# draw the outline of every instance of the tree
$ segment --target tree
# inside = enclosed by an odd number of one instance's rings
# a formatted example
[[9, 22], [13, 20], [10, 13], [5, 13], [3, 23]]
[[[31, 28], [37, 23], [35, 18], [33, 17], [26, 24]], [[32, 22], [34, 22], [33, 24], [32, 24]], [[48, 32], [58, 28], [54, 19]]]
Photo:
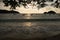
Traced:
[[[15, 7], [20, 7], [20, 5], [23, 5], [25, 9], [27, 5], [27, 4], [31, 4], [32, 1], [35, 2], [37, 2], [37, 4], [33, 5], [35, 4], [32, 5], [33, 7], [37, 5], [38, 10], [39, 9], [42, 8], [46, 6], [49, 6], [45, 3], [46, 1], [53, 2], [53, 0], [22, 0], [18, 0], [18, 2], [15, 0], [3, 0], [3, 2], [5, 5], [4, 6], [8, 7], [9, 5], [11, 10], [12, 8], [12, 10], [17, 8]], [[59, 0], [56, 0], [55, 2], [50, 5], [53, 6], [57, 8], [60, 8], [60, 5]]]
[[52, 5], [57, 8], [60, 8], [60, 5], [59, 0], [56, 0]]
[[53, 2], [55, 0], [47, 0], [45, 1]]
[[2, 2], [6, 5], [3, 6], [10, 6], [10, 9], [13, 9], [11, 10], [16, 9], [17, 5], [19, 8], [20, 6], [16, 0], [5, 0]]
[[43, 0], [18, 0], [20, 2], [18, 2], [15, 0], [5, 0], [2, 2], [6, 5], [4, 6], [10, 6], [10, 9], [16, 9], [17, 6], [20, 6], [20, 4], [24, 6], [26, 9], [27, 4], [29, 4], [33, 1], [33, 2], [37, 2], [37, 5], [41, 7], [39, 7], [37, 8], [44, 7], [46, 6], [45, 2], [47, 1]]
[[5, 5], [3, 6], [9, 6], [9, 1], [7, 0], [3, 0], [3, 2]]
[[46, 6], [45, 2], [47, 1], [43, 0], [41, 2], [41, 7], [45, 7]]
[[38, 10], [40, 8], [46, 7], [44, 6], [47, 6], [46, 2], [45, 4], [46, 0], [42, 0], [40, 1], [41, 0], [37, 1], [38, 6]]

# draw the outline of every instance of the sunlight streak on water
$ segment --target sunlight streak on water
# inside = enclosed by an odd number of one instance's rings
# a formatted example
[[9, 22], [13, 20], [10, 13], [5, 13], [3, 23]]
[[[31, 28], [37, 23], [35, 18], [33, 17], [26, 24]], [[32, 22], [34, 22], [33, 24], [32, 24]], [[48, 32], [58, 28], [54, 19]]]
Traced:
[[21, 24], [24, 26], [31, 27], [32, 25], [32, 23], [30, 22], [25, 22]]
[[30, 14], [26, 14], [28, 15], [25, 15], [26, 20], [27, 19], [31, 19], [31, 15]]

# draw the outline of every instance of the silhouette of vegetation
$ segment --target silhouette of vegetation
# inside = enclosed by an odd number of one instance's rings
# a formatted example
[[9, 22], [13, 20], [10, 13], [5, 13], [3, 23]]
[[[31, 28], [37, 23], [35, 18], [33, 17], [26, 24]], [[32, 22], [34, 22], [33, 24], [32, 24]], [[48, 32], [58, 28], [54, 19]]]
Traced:
[[55, 14], [57, 13], [53, 11], [49, 11], [48, 14]]
[[12, 11], [4, 10], [0, 10], [0, 14], [20, 14], [20, 13], [16, 11]]
[[44, 14], [47, 14], [47, 12], [44, 12]]
[[60, 4], [59, 0], [56, 0], [52, 5], [57, 8], [60, 8]]
[[46, 1], [52, 2], [55, 0], [48, 0]]
[[56, 14], [56, 12], [54, 11], [47, 11], [49, 12], [44, 12], [44, 14], [50, 14], [48, 15], [52, 14]]
[[47, 2], [45, 0], [41, 0], [39, 3], [38, 1], [36, 2], [40, 5], [38, 5], [38, 9], [41, 8], [42, 8], [48, 5], [44, 3]]
[[25, 0], [19, 1], [20, 5], [22, 2], [22, 4], [26, 9], [27, 3], [26, 5], [27, 1]]
[[[3, 3], [6, 5], [3, 5], [7, 7], [10, 6], [10, 9], [16, 9], [16, 7], [20, 7], [21, 5], [25, 6], [23, 7], [26, 8], [27, 4], [31, 4], [32, 1], [35, 2], [37, 2], [36, 6], [37, 5], [38, 5], [37, 8], [40, 9], [38, 8], [42, 8], [49, 5], [45, 3], [48, 2], [46, 1], [53, 2], [53, 0], [18, 0], [19, 1], [13, 0], [3, 0]], [[59, 0], [57, 0], [52, 4], [50, 5], [53, 6], [57, 8], [60, 8], [60, 5]], [[33, 7], [35, 6], [33, 5], [32, 5]]]
[[10, 9], [16, 9], [17, 5], [19, 8], [20, 6], [16, 0], [3, 0], [3, 2], [5, 5], [3, 6], [10, 6]]

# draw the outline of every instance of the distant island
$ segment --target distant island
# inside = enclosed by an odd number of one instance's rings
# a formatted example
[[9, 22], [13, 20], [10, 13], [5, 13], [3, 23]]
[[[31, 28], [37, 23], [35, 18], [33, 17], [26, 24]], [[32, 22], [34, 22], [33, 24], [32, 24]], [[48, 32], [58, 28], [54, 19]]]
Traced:
[[[10, 10], [12, 11], [4, 10], [0, 9], [0, 14], [21, 14], [17, 11], [16, 11]], [[45, 12], [42, 14], [58, 14], [54, 11], [47, 11], [49, 12]]]
[[49, 12], [44, 12], [44, 14], [58, 14], [54, 11], [47, 11]]
[[19, 12], [15, 11], [11, 10], [13, 11], [3, 10], [0, 9], [0, 14], [21, 14]]

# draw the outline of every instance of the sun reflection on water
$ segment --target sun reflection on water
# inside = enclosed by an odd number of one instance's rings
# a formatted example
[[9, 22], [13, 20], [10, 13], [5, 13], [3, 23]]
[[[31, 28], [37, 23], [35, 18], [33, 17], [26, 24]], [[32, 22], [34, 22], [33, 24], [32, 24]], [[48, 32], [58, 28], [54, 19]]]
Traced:
[[25, 19], [30, 19], [31, 17], [31, 15], [30, 14], [26, 14], [25, 17]]
[[25, 22], [24, 21], [23, 26], [26, 26], [31, 27], [32, 25], [32, 23], [30, 22]]

